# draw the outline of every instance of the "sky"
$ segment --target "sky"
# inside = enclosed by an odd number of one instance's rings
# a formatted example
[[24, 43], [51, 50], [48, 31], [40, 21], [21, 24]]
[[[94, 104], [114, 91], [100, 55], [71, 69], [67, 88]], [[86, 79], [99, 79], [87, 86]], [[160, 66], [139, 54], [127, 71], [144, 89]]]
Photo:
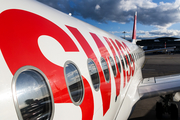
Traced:
[[175, 37], [180, 38], [180, 0], [37, 0], [46, 4], [67, 14], [71, 13], [73, 17], [77, 18], [88, 23], [106, 31], [113, 34], [117, 36], [124, 37], [123, 31], [126, 31], [125, 38], [130, 40], [132, 37], [133, 24], [134, 14], [137, 10], [137, 39], [148, 39], [162, 37]]

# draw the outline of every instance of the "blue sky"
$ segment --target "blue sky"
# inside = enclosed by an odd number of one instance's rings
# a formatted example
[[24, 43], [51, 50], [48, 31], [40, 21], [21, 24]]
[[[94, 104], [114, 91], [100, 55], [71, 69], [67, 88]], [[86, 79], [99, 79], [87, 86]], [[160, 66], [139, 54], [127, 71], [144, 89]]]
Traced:
[[135, 11], [139, 12], [138, 13], [137, 18], [137, 39], [145, 39], [161, 37], [180, 37], [180, 0], [37, 0], [57, 9], [68, 14], [68, 13], [72, 13], [72, 17], [73, 16], [81, 20], [91, 24], [106, 31], [116, 35], [122, 37], [124, 36], [123, 31], [126, 31], [126, 38], [131, 40], [133, 25], [133, 19]]

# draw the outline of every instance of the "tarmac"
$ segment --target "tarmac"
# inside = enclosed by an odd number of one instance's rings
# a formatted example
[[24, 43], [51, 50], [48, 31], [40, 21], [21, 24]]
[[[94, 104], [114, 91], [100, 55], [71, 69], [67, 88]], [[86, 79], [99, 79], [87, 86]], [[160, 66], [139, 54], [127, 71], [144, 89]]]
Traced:
[[[159, 54], [153, 54], [149, 55], [146, 55], [146, 57], [143, 68], [142, 69], [143, 78], [153, 77], [169, 75], [176, 74], [180, 74], [180, 54]], [[150, 98], [138, 101], [133, 112], [129, 118], [128, 120], [157, 120], [156, 117], [156, 110], [155, 112], [156, 106], [156, 102], [161, 100], [161, 98], [159, 97], [152, 97], [154, 98]], [[170, 115], [168, 114], [164, 114], [162, 120], [171, 120]], [[177, 103], [179, 112], [179, 119], [177, 120], [180, 120], [180, 102]]]

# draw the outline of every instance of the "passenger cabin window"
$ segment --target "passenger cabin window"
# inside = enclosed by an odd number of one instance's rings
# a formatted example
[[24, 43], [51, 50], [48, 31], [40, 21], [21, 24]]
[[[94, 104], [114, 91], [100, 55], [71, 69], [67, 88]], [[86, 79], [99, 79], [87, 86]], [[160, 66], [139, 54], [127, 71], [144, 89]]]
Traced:
[[116, 68], [115, 63], [112, 57], [111, 56], [109, 57], [111, 66], [113, 71], [114, 76], [116, 76], [117, 72], [116, 73]]
[[132, 65], [133, 62], [131, 54], [129, 54], [129, 57], [131, 65]]
[[119, 70], [120, 74], [121, 72], [121, 68], [119, 58], [116, 56], [115, 56]]
[[104, 75], [107, 82], [109, 82], [110, 78], [110, 76], [108, 66], [104, 58], [101, 57], [101, 63]]
[[95, 90], [98, 91], [100, 86], [100, 80], [98, 71], [96, 66], [92, 59], [88, 59], [88, 67], [90, 75], [92, 82], [93, 85]]
[[65, 74], [66, 82], [68, 87], [68, 91], [69, 91], [72, 102], [76, 105], [80, 105], [83, 99], [84, 95], [84, 88], [82, 79], [79, 71], [75, 65], [74, 63], [70, 62], [66, 62], [64, 69], [65, 67]]
[[131, 63], [129, 55], [127, 53], [127, 57], [126, 55], [128, 62], [129, 66], [130, 65], [130, 61]]
[[13, 82], [13, 86], [15, 102], [15, 106], [18, 113], [21, 113], [19, 114], [18, 115], [19, 119], [25, 120], [32, 119], [30, 120], [40, 119], [44, 120], [49, 119], [51, 119], [52, 111], [53, 111], [53, 107], [52, 105], [53, 101], [51, 90], [49, 86], [48, 80], [44, 77], [44, 75], [40, 70], [30, 66], [26, 66], [19, 69], [14, 76]]
[[133, 54], [131, 54], [131, 58], [132, 62], [134, 62], [134, 58]]
[[138, 60], [137, 55], [137, 53], [135, 53], [135, 57], [136, 61]]
[[126, 67], [128, 67], [126, 57], [124, 54], [124, 58]]
[[135, 54], [134, 52], [133, 57], [134, 61], [136, 61]]
[[121, 62], [124, 70], [125, 70], [125, 66], [122, 56], [120, 54], [121, 60]]

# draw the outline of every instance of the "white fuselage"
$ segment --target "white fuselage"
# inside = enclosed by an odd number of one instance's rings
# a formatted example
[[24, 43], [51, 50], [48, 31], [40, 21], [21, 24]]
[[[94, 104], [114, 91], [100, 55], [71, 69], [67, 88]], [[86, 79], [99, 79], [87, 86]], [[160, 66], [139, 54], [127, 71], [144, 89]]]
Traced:
[[[12, 92], [12, 82], [17, 70], [25, 66], [32, 66], [38, 68], [44, 73], [48, 80], [52, 91], [54, 104], [53, 110], [54, 108], [52, 119], [55, 120], [77, 120], [81, 119], [88, 120], [86, 119], [101, 120], [110, 120], [115, 119], [120, 120], [124, 120], [128, 118], [133, 106], [139, 99], [137, 87], [142, 79], [141, 67], [144, 61], [144, 52], [138, 46], [90, 25], [79, 20], [54, 9], [32, 0], [1, 0], [0, 9], [0, 86], [0, 118], [3, 120], [13, 120], [18, 119], [15, 102], [16, 95]], [[64, 68], [68, 61], [76, 65], [83, 79], [84, 88], [83, 91], [84, 96], [80, 104], [81, 105], [74, 104], [69, 96], [69, 94], [64, 73]], [[98, 69], [100, 81], [100, 88], [97, 90], [94, 89], [88, 68], [88, 58], [94, 61]], [[101, 59], [103, 58], [106, 60], [108, 67], [110, 80], [108, 82], [103, 75]], [[114, 76], [109, 57], [110, 55], [116, 63], [116, 71], [119, 76]], [[116, 55], [120, 61], [120, 67], [119, 69], [115, 59]], [[126, 64], [124, 70], [122, 63]], [[121, 68], [121, 72], [117, 71]]]

